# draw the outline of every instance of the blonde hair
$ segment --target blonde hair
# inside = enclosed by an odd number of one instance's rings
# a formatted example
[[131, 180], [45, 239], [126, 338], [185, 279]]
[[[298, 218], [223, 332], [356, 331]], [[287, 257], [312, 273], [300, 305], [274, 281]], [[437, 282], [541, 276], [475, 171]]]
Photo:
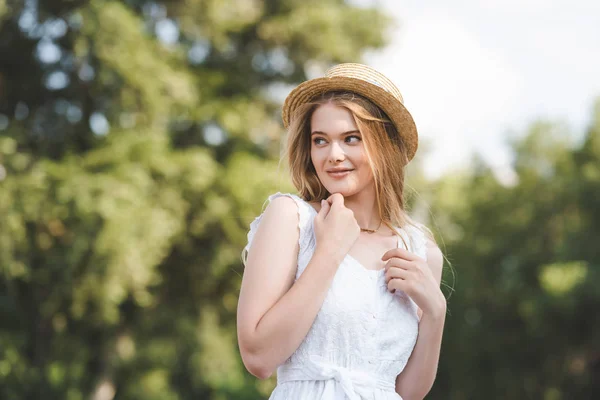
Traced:
[[319, 106], [330, 103], [350, 111], [362, 137], [367, 158], [373, 174], [378, 211], [384, 225], [397, 234], [408, 248], [403, 236], [394, 227], [403, 228], [410, 225], [421, 231], [435, 243], [435, 239], [431, 231], [423, 225], [415, 223], [406, 211], [404, 195], [404, 168], [408, 162], [407, 150], [398, 132], [385, 113], [369, 100], [355, 93], [338, 91], [324, 93], [317, 98], [298, 107], [291, 120], [288, 132], [287, 144], [282, 155], [282, 161], [287, 159], [292, 181], [304, 201], [319, 201], [327, 198], [331, 195], [319, 180], [311, 160], [311, 140], [310, 123], [312, 115]]
[[[414, 243], [408, 246], [403, 235], [395, 227], [402, 229], [409, 225], [424, 233], [424, 235], [437, 245], [434, 235], [425, 225], [413, 221], [407, 211], [404, 196], [405, 178], [405, 167], [409, 161], [406, 148], [398, 132], [385, 113], [369, 100], [355, 93], [340, 91], [330, 91], [309, 102], [298, 107], [291, 119], [285, 146], [281, 155], [280, 163], [287, 161], [293, 184], [299, 191], [299, 196], [307, 202], [324, 200], [331, 195], [319, 180], [311, 159], [311, 130], [310, 123], [312, 115], [319, 106], [329, 103], [345, 108], [350, 111], [362, 137], [368, 161], [373, 173], [377, 207], [383, 223], [399, 236], [407, 249], [414, 248]], [[247, 253], [245, 248], [242, 253], [242, 262], [246, 267]], [[452, 264], [442, 252], [443, 259], [447, 261], [453, 272]], [[442, 277], [442, 284], [453, 292], [453, 288], [445, 284]], [[410, 241], [413, 235], [408, 235]]]

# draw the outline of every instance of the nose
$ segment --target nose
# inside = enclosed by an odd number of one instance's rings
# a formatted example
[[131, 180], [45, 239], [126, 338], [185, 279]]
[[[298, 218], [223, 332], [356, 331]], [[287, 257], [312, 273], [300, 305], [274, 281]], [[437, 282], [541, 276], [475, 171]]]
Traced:
[[333, 163], [336, 163], [344, 160], [345, 156], [344, 150], [343, 149], [338, 143], [334, 141], [331, 145], [330, 148], [329, 157], [329, 161]]

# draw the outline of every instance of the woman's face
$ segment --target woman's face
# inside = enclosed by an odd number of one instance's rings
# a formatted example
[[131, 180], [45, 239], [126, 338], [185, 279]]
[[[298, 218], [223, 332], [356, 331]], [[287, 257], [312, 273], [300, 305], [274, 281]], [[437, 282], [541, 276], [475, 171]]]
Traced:
[[[362, 137], [349, 110], [330, 103], [326, 103], [318, 107], [313, 113], [311, 119], [311, 160], [321, 182], [330, 194], [340, 193], [345, 197], [351, 196], [361, 191], [373, 183], [373, 176], [363, 144]], [[350, 171], [337, 174], [333, 172], [333, 168], [348, 170]]]

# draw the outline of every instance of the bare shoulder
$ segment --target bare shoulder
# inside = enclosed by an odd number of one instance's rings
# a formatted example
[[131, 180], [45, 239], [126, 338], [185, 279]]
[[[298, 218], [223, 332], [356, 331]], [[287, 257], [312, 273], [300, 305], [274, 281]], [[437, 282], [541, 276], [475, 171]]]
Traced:
[[256, 241], [264, 245], [261, 247], [275, 247], [281, 244], [285, 244], [286, 248], [298, 241], [299, 237], [299, 209], [294, 199], [289, 196], [283, 195], [272, 199], [267, 206], [262, 216], [261, 221], [256, 233]]
[[243, 354], [248, 354], [252, 346], [252, 340], [255, 329], [262, 318], [290, 288], [293, 284], [297, 268], [297, 258], [299, 250], [299, 217], [298, 206], [293, 198], [284, 195], [272, 198], [263, 213], [252, 243], [249, 249], [239, 294], [237, 318], [238, 338]]
[[444, 260], [442, 252], [439, 247], [434, 241], [427, 237], [426, 240], [426, 245], [427, 263], [429, 266], [438, 282], [440, 284], [441, 280], [443, 265]]
[[295, 201], [289, 196], [283, 195], [272, 199], [265, 210], [265, 218], [268, 215], [272, 217], [274, 216], [278, 218], [284, 218], [287, 220], [294, 220], [298, 221], [298, 207]]

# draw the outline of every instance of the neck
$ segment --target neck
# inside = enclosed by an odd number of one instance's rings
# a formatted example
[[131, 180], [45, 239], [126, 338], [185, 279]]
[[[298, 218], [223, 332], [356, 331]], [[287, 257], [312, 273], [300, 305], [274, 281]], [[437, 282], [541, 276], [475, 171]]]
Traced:
[[376, 203], [374, 190], [370, 191], [364, 190], [351, 196], [345, 197], [344, 201], [345, 207], [351, 209], [358, 224], [363, 229], [370, 229], [375, 230], [382, 225], [381, 218]]

